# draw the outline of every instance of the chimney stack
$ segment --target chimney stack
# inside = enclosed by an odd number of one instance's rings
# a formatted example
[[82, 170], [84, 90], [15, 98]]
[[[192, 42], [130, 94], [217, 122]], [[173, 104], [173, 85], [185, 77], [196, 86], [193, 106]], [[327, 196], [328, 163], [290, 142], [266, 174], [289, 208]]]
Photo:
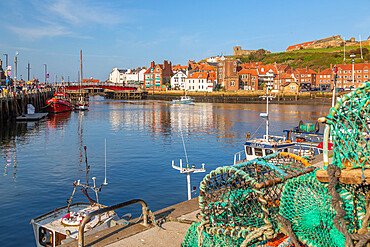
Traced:
[[155, 62], [153, 60], [151, 63], [151, 67], [154, 68], [155, 64]]

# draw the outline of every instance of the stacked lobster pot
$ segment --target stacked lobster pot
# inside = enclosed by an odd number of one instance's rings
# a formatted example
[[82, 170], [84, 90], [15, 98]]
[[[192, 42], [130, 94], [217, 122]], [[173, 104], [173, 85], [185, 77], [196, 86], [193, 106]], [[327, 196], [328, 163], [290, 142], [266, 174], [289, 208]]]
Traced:
[[192, 225], [186, 235], [183, 242], [183, 246], [253, 246], [262, 245], [275, 238], [282, 239], [279, 235], [281, 232], [278, 216], [281, 195], [285, 181], [310, 173], [315, 170], [306, 160], [293, 154], [280, 152], [276, 153], [257, 159], [236, 165], [220, 167], [210, 172], [203, 180], [200, 185], [199, 208], [200, 206], [200, 222]]
[[[304, 176], [293, 179], [286, 183], [281, 197], [280, 216], [283, 220], [285, 228], [288, 229], [289, 235], [293, 242], [301, 241], [309, 246], [366, 246], [370, 241], [369, 223], [370, 213], [369, 192], [370, 168], [370, 82], [341, 97], [335, 106], [331, 108], [328, 116], [318, 120], [326, 125], [324, 136], [324, 167], [316, 171], [315, 176]], [[333, 157], [329, 157], [327, 145], [331, 139], [333, 143]]]

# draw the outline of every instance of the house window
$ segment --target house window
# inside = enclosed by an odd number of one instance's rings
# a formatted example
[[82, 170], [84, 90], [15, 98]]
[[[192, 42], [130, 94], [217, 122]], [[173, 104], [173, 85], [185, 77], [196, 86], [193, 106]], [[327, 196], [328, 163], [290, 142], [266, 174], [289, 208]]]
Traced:
[[357, 78], [361, 78], [361, 75], [358, 75]]
[[231, 87], [234, 87], [235, 86], [235, 82], [233, 81], [231, 81], [230, 84]]
[[357, 73], [361, 73], [361, 70], [358, 70]]
[[364, 75], [365, 78], [368, 78], [368, 75]]
[[159, 68], [157, 68], [157, 71], [159, 71]]
[[236, 65], [236, 62], [235, 62], [232, 64]]
[[236, 68], [234, 68], [234, 72], [236, 72]]

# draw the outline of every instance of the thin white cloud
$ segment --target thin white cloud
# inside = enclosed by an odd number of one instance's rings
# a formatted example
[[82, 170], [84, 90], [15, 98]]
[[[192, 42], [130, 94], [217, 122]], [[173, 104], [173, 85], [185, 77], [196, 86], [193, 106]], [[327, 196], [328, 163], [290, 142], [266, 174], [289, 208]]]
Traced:
[[28, 39], [33, 40], [46, 37], [54, 37], [59, 36], [72, 35], [72, 32], [68, 31], [63, 27], [61, 26], [48, 26], [28, 27], [24, 27], [8, 26], [8, 28], [16, 34], [22, 39]]
[[62, 0], [53, 0], [46, 3], [40, 6], [35, 6], [36, 8], [40, 8], [40, 12], [43, 11], [49, 18], [51, 17], [55, 20], [61, 19], [69, 24], [74, 25], [97, 24], [117, 24], [123, 21], [122, 16], [118, 14], [116, 9], [109, 7], [107, 3], [101, 4], [92, 1], [80, 0], [82, 1]]

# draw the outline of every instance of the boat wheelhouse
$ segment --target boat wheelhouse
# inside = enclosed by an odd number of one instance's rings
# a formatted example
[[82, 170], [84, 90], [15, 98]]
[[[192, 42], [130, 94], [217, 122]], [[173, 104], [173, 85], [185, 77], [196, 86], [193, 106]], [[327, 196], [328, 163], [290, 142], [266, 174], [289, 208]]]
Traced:
[[284, 137], [280, 136], [271, 136], [273, 135], [268, 136], [264, 135], [263, 138], [259, 139], [247, 140], [244, 145], [244, 150], [239, 152], [234, 155], [234, 165], [243, 162], [247, 161], [268, 155], [278, 152], [286, 152], [293, 153], [295, 144], [288, 140]]

